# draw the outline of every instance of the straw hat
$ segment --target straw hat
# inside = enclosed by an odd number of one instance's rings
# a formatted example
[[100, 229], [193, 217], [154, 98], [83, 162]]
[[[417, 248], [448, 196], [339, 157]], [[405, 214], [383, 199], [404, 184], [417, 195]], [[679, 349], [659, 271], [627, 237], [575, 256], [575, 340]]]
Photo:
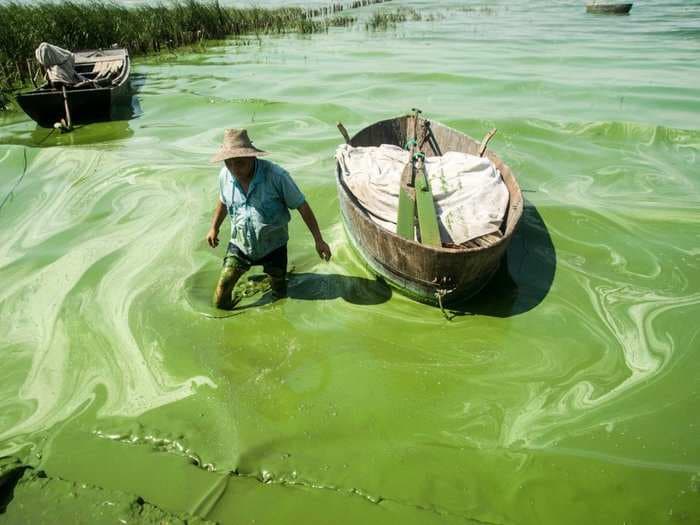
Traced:
[[255, 147], [249, 137], [246, 129], [226, 129], [224, 133], [224, 139], [222, 145], [218, 151], [211, 159], [211, 163], [217, 163], [231, 158], [242, 157], [257, 157], [267, 155], [268, 153]]

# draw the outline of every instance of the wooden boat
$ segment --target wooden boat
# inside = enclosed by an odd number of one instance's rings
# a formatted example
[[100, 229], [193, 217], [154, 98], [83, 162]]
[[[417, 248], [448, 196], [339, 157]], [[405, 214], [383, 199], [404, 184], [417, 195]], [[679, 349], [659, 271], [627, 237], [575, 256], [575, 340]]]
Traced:
[[[94, 81], [82, 86], [67, 88], [65, 92], [71, 117], [73, 123], [85, 123], [115, 119], [124, 106], [131, 103], [131, 89], [129, 81], [131, 69], [128, 51], [122, 48], [101, 50], [92, 50], [75, 53], [75, 69], [81, 76]], [[55, 123], [66, 118], [66, 112], [63, 91], [47, 83], [37, 89], [19, 94], [16, 99], [24, 111], [42, 127], [53, 127]], [[113, 70], [107, 77], [101, 75], [106, 64]]]
[[[449, 304], [475, 295], [490, 279], [497, 270], [521, 217], [523, 202], [521, 191], [509, 167], [492, 151], [486, 150], [485, 154], [498, 168], [509, 192], [509, 204], [500, 232], [475, 239], [463, 245], [448, 247], [432, 247], [400, 236], [376, 224], [344, 183], [340, 164], [336, 161], [336, 182], [343, 222], [352, 245], [367, 263], [370, 269], [399, 291], [419, 301], [430, 304]], [[460, 132], [420, 117], [418, 123], [426, 138], [420, 148], [426, 156], [435, 156], [451, 151], [479, 154], [480, 143]], [[371, 124], [348, 140], [352, 146], [378, 146], [382, 144], [405, 145], [413, 128], [413, 116], [404, 116]]]
[[588, 13], [599, 14], [628, 14], [634, 4], [630, 3], [602, 4], [593, 3], [586, 5], [586, 10]]

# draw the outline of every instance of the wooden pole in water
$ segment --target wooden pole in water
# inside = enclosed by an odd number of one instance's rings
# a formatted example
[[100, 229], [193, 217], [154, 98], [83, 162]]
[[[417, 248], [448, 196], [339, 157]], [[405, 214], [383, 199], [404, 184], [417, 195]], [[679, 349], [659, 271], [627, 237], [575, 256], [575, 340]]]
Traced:
[[64, 104], [66, 117], [67, 131], [73, 130], [72, 129], [72, 121], [69, 107], [67, 95], [65, 86], [62, 86], [62, 91], [64, 100]]

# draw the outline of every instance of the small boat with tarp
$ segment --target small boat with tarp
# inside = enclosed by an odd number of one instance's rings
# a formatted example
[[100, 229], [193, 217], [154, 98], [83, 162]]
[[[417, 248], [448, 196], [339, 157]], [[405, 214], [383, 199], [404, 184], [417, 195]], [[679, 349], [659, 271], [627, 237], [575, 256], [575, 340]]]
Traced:
[[510, 169], [487, 145], [495, 129], [480, 142], [456, 130], [424, 118], [418, 110], [413, 114], [374, 123], [351, 137], [341, 123], [337, 124], [346, 142], [336, 150], [336, 182], [343, 222], [352, 245], [371, 270], [401, 292], [419, 301], [440, 306], [453, 304], [478, 293], [496, 272], [522, 215], [523, 200], [520, 188]]
[[116, 119], [122, 107], [130, 105], [131, 91], [129, 80], [131, 70], [129, 54], [125, 48], [102, 49], [74, 52], [43, 42], [34, 53], [38, 62], [46, 72], [46, 82], [40, 86], [36, 85], [34, 90], [22, 93], [17, 96], [17, 101], [21, 108], [36, 122], [43, 127], [54, 127], [57, 123], [67, 128], [76, 123], [88, 123]]
[[624, 15], [629, 13], [633, 5], [632, 3], [612, 3], [614, 4], [607, 3], [603, 4], [595, 2], [586, 5], [586, 9], [587, 13], [596, 14], [603, 14]]

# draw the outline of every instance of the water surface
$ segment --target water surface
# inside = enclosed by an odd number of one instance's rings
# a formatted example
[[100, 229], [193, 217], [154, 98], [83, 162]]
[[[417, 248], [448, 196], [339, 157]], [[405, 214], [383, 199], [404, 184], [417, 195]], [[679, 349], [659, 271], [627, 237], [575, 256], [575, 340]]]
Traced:
[[[700, 5], [695, 2], [637, 2], [628, 17], [590, 16], [578, 2], [468, 2], [391, 1], [391, 9], [413, 7], [424, 16], [383, 32], [367, 32], [362, 24], [313, 36], [249, 37], [222, 42], [202, 54], [184, 52], [134, 60], [142, 115], [135, 120], [89, 125], [63, 136], [38, 128], [21, 113], [0, 116], [0, 335], [0, 455], [11, 455], [46, 472], [57, 497], [40, 506], [109, 520], [103, 504], [138, 497], [166, 512], [193, 514], [219, 522], [406, 523], [692, 523], [700, 520], [699, 378], [700, 314], [699, 214]], [[341, 224], [333, 176], [338, 119], [353, 133], [374, 121], [402, 114], [417, 106], [434, 119], [477, 138], [497, 126], [492, 148], [512, 167], [527, 200], [523, 221], [509, 252], [506, 271], [450, 322], [434, 308], [414, 303], [377, 282], [351, 250]], [[211, 251], [203, 241], [217, 196], [216, 167], [207, 163], [227, 127], [247, 127], [255, 142], [292, 173], [314, 209], [335, 255], [330, 263], [319, 261], [299, 216], [290, 225], [290, 298], [263, 305], [226, 315], [208, 304], [224, 248]], [[5, 518], [20, 523], [43, 493], [19, 485]], [[67, 503], [63, 483], [78, 483], [76, 500]], [[362, 19], [381, 6], [353, 13]]]

